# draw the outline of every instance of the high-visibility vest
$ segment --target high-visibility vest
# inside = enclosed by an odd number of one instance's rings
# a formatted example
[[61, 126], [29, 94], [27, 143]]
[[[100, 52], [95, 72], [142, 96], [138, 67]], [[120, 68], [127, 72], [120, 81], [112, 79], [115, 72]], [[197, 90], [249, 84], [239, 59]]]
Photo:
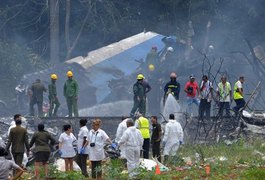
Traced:
[[230, 84], [231, 83], [227, 82], [226, 81], [225, 88], [224, 90], [224, 86], [222, 82], [221, 81], [218, 85], [219, 90], [220, 98], [224, 100], [225, 98], [226, 100], [226, 97], [230, 95], [230, 88], [231, 90]]
[[243, 96], [239, 93], [238, 88], [238, 83], [242, 83], [239, 81], [237, 81], [234, 86], [234, 98], [235, 100], [239, 99], [243, 99]]
[[139, 129], [141, 133], [143, 138], [145, 139], [150, 138], [149, 122], [147, 118], [143, 117], [141, 117], [137, 120], [138, 122], [138, 129]]

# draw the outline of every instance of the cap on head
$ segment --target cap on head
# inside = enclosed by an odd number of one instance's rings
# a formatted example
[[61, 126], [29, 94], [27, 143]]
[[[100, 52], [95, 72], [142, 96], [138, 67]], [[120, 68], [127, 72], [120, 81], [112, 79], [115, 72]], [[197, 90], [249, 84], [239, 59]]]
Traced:
[[72, 71], [68, 71], [67, 73], [67, 77], [73, 77], [73, 72]]
[[141, 80], [145, 78], [143, 74], [138, 74], [137, 76], [137, 80]]
[[177, 76], [175, 72], [173, 72], [170, 74], [170, 78], [177, 78]]
[[150, 72], [151, 71], [154, 71], [155, 70], [155, 66], [153, 64], [149, 64], [148, 68]]
[[195, 79], [195, 78], [194, 74], [191, 74], [190, 77], [190, 79]]
[[0, 147], [0, 156], [7, 156], [8, 154], [8, 152], [2, 147]]
[[171, 47], [169, 47], [168, 46], [167, 51], [172, 52], [175, 50]]
[[50, 76], [52, 80], [57, 80], [58, 78], [56, 74], [51, 74], [51, 76]]

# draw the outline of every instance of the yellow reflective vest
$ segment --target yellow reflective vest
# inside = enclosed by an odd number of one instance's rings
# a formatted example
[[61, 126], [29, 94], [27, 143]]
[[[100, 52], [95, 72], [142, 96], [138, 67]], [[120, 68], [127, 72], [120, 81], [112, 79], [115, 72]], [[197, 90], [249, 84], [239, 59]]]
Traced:
[[[234, 86], [234, 98], [235, 100], [239, 99], [243, 99], [243, 97], [239, 92], [238, 88], [238, 84], [242, 82], [238, 81], [237, 81]], [[242, 89], [243, 91], [243, 88]]]
[[137, 121], [138, 125], [138, 129], [139, 129], [141, 133], [143, 138], [146, 139], [150, 138], [149, 122], [147, 118], [143, 117], [140, 117]]

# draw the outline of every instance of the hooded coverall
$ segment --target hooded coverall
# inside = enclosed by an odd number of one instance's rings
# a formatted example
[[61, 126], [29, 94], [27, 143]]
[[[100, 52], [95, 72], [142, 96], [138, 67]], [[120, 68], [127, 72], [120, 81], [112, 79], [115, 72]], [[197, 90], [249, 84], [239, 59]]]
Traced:
[[52, 116], [56, 116], [57, 114], [58, 109], [60, 105], [59, 101], [57, 97], [57, 93], [55, 81], [52, 80], [52, 83], [48, 85], [49, 95], [49, 99], [50, 105], [49, 114], [50, 118]]
[[183, 141], [183, 130], [180, 124], [180, 123], [175, 120], [170, 119], [168, 123], [166, 124], [165, 129], [165, 133], [163, 139], [163, 144], [165, 144], [164, 150], [163, 153], [166, 156], [170, 155], [171, 156], [177, 155], [176, 154], [176, 153], [179, 147], [179, 141]]
[[[127, 129], [127, 125], [126, 123], [128, 119], [124, 119], [121, 123], [119, 123], [116, 134], [115, 142], [119, 142], [122, 136], [126, 130]], [[125, 158], [125, 151], [124, 146], [122, 146], [119, 148], [121, 152], [120, 153], [121, 158]]]
[[66, 99], [68, 108], [68, 113], [69, 117], [72, 117], [72, 112], [74, 112], [74, 116], [77, 117], [78, 117], [77, 99], [78, 97], [78, 85], [76, 81], [74, 79], [70, 78], [65, 82], [64, 87], [64, 95]]
[[135, 169], [138, 168], [140, 161], [140, 151], [143, 144], [143, 139], [141, 133], [135, 126], [130, 126], [132, 127], [128, 127], [121, 138], [122, 139], [118, 142], [119, 146], [120, 146], [124, 145], [125, 151], [125, 156], [127, 161], [127, 165], [129, 176], [132, 177], [136, 174]]

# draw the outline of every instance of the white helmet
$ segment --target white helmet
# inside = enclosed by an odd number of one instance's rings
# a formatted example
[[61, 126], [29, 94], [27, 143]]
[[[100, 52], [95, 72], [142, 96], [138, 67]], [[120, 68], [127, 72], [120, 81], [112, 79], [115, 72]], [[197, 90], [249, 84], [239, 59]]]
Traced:
[[171, 47], [169, 47], [168, 46], [167, 51], [172, 52], [175, 50]]

